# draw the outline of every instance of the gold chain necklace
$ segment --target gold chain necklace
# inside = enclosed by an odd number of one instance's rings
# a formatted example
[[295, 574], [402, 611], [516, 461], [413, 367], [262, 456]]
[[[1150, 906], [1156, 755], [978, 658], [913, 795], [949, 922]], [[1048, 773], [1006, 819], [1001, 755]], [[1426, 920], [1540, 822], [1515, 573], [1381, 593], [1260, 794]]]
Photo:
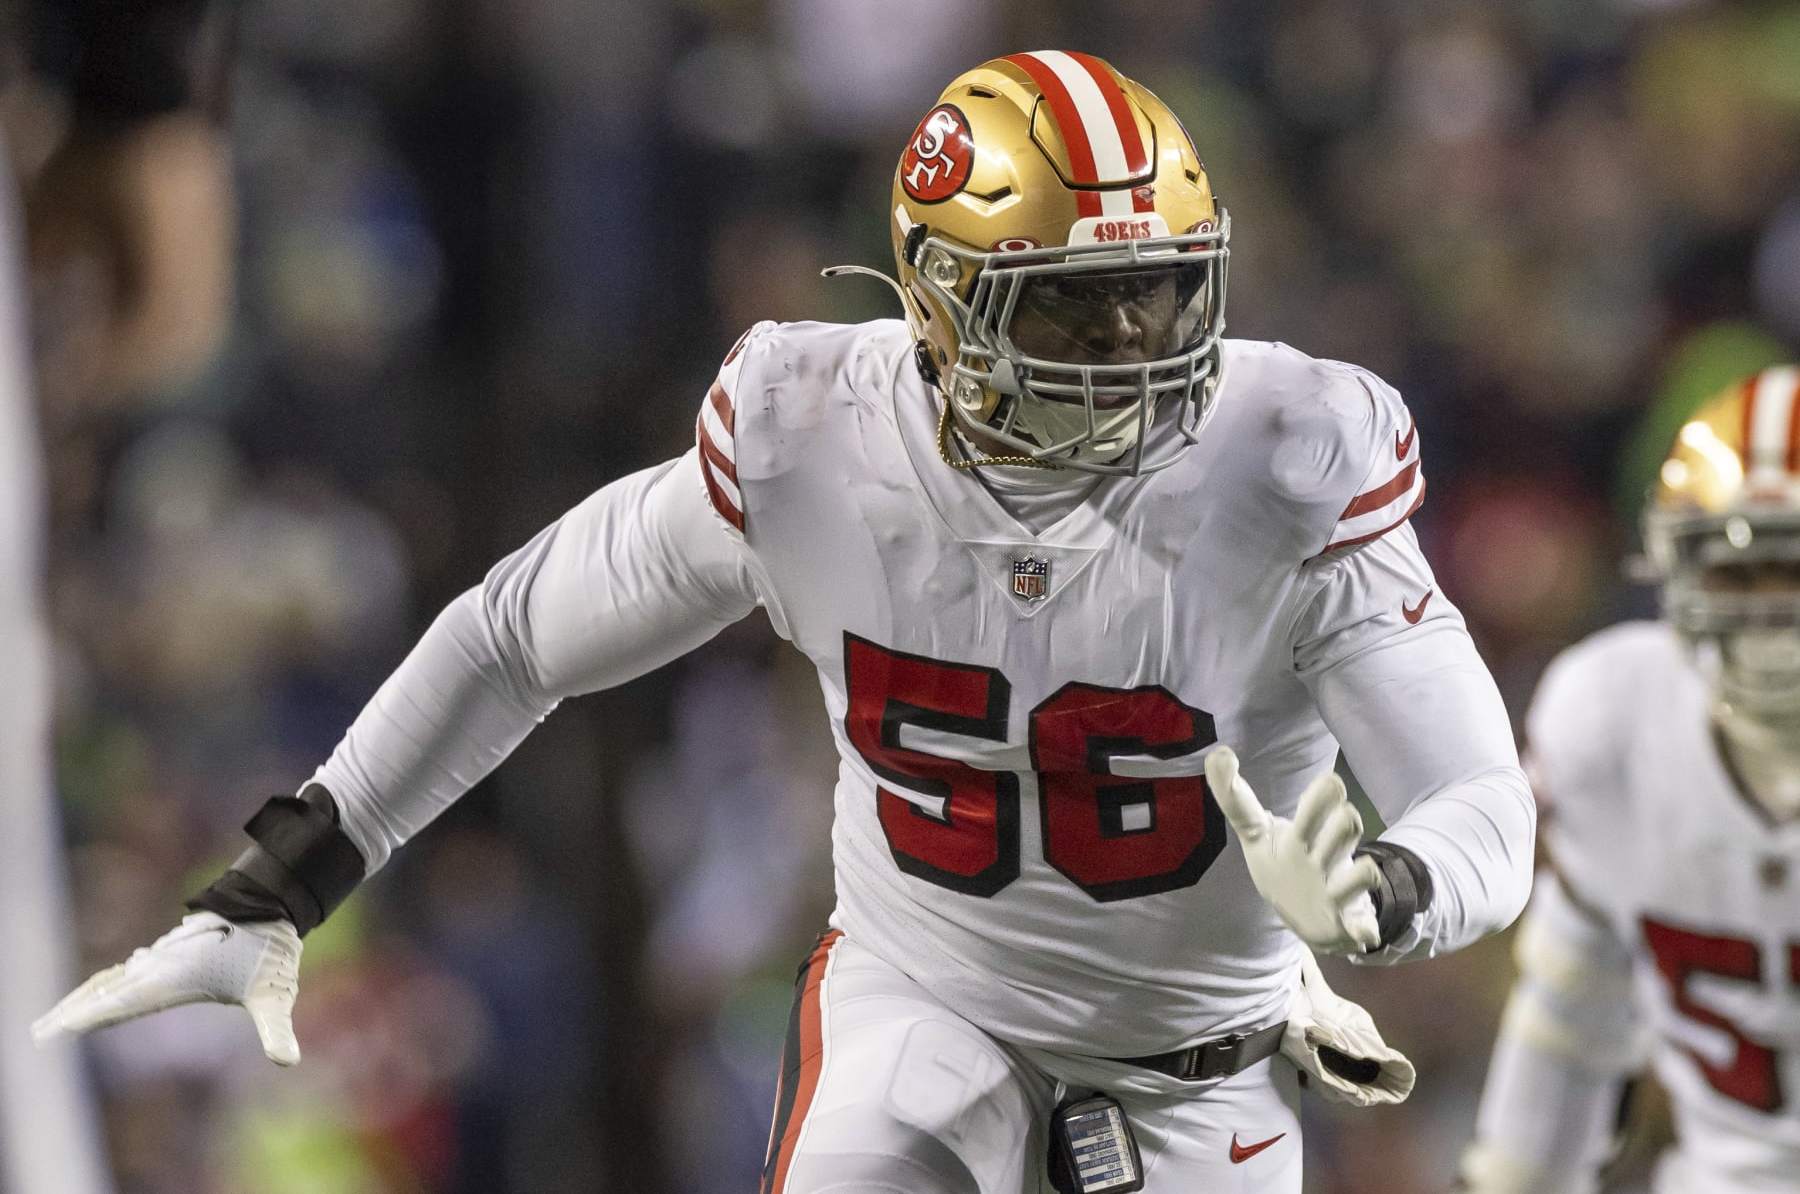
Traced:
[[988, 466], [1003, 466], [1054, 469], [1060, 466], [1025, 455], [984, 455], [980, 458], [966, 459], [959, 458], [951, 449], [951, 418], [947, 395], [943, 401], [938, 424], [937, 445], [940, 456], [946, 464], [956, 469], [967, 470]]

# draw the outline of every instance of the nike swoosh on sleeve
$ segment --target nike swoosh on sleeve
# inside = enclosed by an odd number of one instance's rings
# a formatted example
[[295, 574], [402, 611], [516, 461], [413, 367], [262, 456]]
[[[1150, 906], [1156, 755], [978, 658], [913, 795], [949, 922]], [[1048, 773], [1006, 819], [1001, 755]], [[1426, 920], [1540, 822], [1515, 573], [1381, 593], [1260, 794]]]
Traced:
[[1435, 588], [1427, 590], [1426, 594], [1422, 597], [1416, 606], [1408, 606], [1403, 600], [1402, 609], [1402, 615], [1409, 624], [1417, 624], [1422, 616], [1425, 608], [1435, 592]]
[[1416, 434], [1416, 418], [1409, 421], [1409, 428], [1403, 438], [1397, 430], [1395, 434], [1395, 445], [1396, 459], [1403, 461], [1411, 450]]

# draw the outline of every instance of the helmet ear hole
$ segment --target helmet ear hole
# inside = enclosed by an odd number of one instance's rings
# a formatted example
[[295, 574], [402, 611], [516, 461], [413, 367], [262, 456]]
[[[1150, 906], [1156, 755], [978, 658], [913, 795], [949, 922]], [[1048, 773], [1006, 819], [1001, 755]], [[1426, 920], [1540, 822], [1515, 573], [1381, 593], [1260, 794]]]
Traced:
[[928, 227], [921, 222], [913, 224], [908, 230], [902, 248], [902, 258], [910, 266], [917, 267], [919, 251], [928, 233]]
[[922, 379], [929, 385], [935, 387], [940, 385], [939, 369], [932, 359], [931, 351], [925, 340], [916, 341], [914, 355], [915, 365]]

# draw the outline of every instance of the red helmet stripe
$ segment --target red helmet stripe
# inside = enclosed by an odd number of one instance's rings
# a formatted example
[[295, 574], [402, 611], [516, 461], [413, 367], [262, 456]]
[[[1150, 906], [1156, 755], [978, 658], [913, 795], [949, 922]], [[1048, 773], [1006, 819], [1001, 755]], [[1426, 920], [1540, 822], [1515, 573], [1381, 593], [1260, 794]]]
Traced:
[[[1112, 116], [1124, 153], [1126, 170], [1129, 177], [1136, 178], [1148, 172], [1149, 164], [1141, 137], [1124, 92], [1114, 75], [1102, 61], [1088, 54], [1071, 51], [1067, 55], [1083, 67], [1093, 78]], [[1149, 205], [1143, 205], [1137, 210], [1149, 210]]]
[[1758, 375], [1753, 375], [1743, 382], [1742, 402], [1741, 451], [1745, 467], [1749, 468], [1753, 461], [1753, 431], [1755, 424], [1755, 411]]
[[[1042, 93], [1067, 148], [1074, 184], [1091, 185], [1099, 181], [1090, 140], [1072, 95], [1053, 69], [1034, 54], [1020, 53], [1007, 56], [1005, 60], [1023, 68]], [[1081, 217], [1101, 215], [1101, 200], [1097, 191], [1076, 189], [1078, 212]]]
[[1789, 368], [1773, 367], [1762, 371], [1753, 378], [1745, 406], [1748, 437], [1746, 455], [1753, 483], [1769, 484], [1775, 482], [1784, 472], [1793, 471], [1795, 456], [1793, 447], [1796, 398], [1795, 370]]
[[1785, 467], [1789, 473], [1800, 472], [1800, 370], [1787, 370], [1789, 405]]

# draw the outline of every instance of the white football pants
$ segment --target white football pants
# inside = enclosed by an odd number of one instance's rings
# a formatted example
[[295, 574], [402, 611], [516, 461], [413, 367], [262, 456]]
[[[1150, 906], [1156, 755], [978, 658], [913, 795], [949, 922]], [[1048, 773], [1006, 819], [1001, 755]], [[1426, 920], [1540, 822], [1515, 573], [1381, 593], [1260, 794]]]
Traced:
[[801, 971], [760, 1191], [769, 1194], [1046, 1194], [1049, 1113], [1063, 1095], [1101, 1089], [1119, 1100], [1132, 1122], [1146, 1176], [1145, 1194], [1300, 1194], [1301, 1172], [1298, 1072], [1279, 1055], [1220, 1082], [1186, 1083], [1135, 1067], [1009, 1047], [954, 1013], [900, 971], [835, 930], [825, 935]]

